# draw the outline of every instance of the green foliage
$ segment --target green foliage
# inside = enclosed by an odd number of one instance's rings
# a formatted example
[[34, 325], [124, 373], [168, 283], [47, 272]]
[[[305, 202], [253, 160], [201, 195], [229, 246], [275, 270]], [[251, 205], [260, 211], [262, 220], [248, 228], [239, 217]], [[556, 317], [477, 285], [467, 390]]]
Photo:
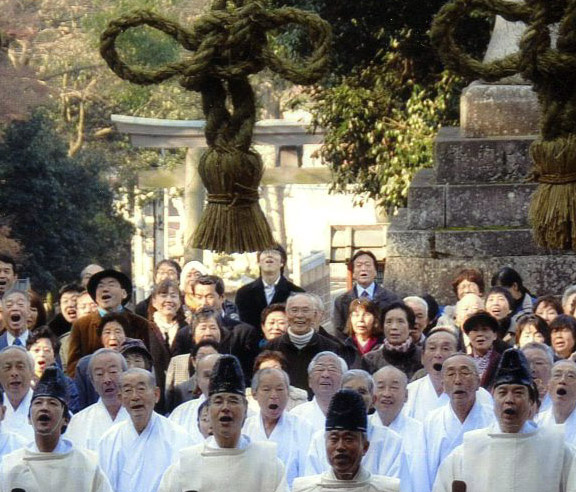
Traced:
[[73, 158], [68, 157], [66, 146], [47, 119], [38, 114], [26, 122], [14, 123], [7, 129], [0, 147], [0, 200], [2, 204], [2, 214], [10, 221], [12, 237], [22, 243], [26, 254], [23, 264], [23, 275], [32, 277], [32, 286], [39, 291], [53, 290], [62, 283], [76, 280], [81, 269], [87, 264], [94, 261], [112, 265], [124, 257], [129, 247], [131, 228], [113, 204], [113, 195], [108, 183], [101, 178], [108, 165], [97, 153], [79, 154]]
[[319, 90], [313, 95], [315, 124], [326, 129], [325, 145], [320, 149], [320, 155], [334, 171], [333, 191], [353, 193], [357, 195], [357, 202], [361, 205], [366, 198], [372, 198], [389, 211], [405, 205], [408, 188], [415, 172], [423, 167], [431, 167], [433, 162], [433, 140], [440, 125], [452, 123], [448, 109], [454, 100], [459, 80], [445, 73], [439, 75], [436, 80], [426, 85], [416, 84], [410, 74], [409, 63], [398, 50], [399, 43], [393, 40], [388, 49], [367, 67], [343, 79], [339, 85], [323, 90]]

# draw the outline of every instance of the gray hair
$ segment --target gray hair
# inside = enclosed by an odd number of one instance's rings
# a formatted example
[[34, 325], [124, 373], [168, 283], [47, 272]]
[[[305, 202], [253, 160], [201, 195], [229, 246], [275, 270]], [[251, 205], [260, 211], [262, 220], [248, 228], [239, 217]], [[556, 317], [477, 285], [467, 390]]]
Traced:
[[315, 355], [310, 362], [307, 369], [308, 375], [312, 373], [315, 366], [319, 359], [325, 356], [329, 356], [333, 358], [338, 360], [343, 375], [348, 370], [348, 366], [344, 359], [339, 356], [335, 353], [330, 351], [322, 351]]
[[312, 300], [315, 305], [316, 308], [319, 313], [323, 313], [325, 312], [325, 308], [324, 303], [321, 297], [315, 293], [309, 292], [307, 294]]
[[573, 295], [576, 294], [576, 285], [570, 285], [565, 289], [563, 294], [562, 297], [562, 308], [567, 303], [569, 298]]
[[570, 359], [562, 359], [557, 361], [553, 364], [552, 369], [563, 363], [567, 363], [574, 367], [575, 370], [576, 368], [576, 362]]
[[545, 344], [537, 342], [530, 342], [522, 347], [521, 351], [524, 352], [528, 349], [534, 349], [539, 350], [545, 353], [549, 361], [550, 365], [554, 365], [554, 354], [553, 349], [549, 346]]
[[156, 378], [154, 374], [151, 372], [141, 368], [130, 368], [125, 371], [121, 376], [121, 385], [127, 375], [134, 374], [140, 374], [146, 376], [147, 382], [148, 385], [153, 388], [157, 386]]
[[5, 292], [2, 298], [2, 306], [5, 307], [6, 300], [11, 296], [15, 294], [19, 294], [23, 296], [26, 300], [29, 306], [30, 304], [30, 298], [29, 294], [25, 291], [20, 289], [14, 288], [12, 288]]
[[2, 355], [6, 353], [11, 350], [17, 350], [25, 354], [27, 363], [28, 363], [29, 368], [33, 373], [34, 371], [34, 363], [35, 365], [34, 359], [31, 353], [26, 350], [23, 346], [13, 345], [9, 345], [0, 350], [0, 360], [2, 356]]
[[254, 375], [251, 382], [252, 394], [254, 395], [257, 391], [259, 387], [261, 377], [267, 375], [265, 374], [279, 373], [282, 375], [285, 383], [286, 389], [289, 390], [290, 384], [290, 380], [288, 374], [284, 370], [275, 368], [265, 368], [257, 371]]
[[428, 317], [428, 309], [429, 311], [428, 303], [422, 298], [418, 296], [408, 296], [403, 299], [403, 302], [406, 304], [410, 302], [420, 305], [424, 310], [426, 317]]
[[318, 309], [316, 301], [313, 294], [306, 292], [296, 292], [291, 294], [288, 298], [286, 302], [286, 309], [288, 309], [288, 306], [297, 298], [301, 296], [307, 298], [312, 304], [316, 310]]
[[101, 348], [94, 352], [91, 356], [89, 360], [88, 367], [88, 374], [90, 379], [93, 383], [93, 369], [95, 358], [101, 355], [113, 354], [119, 357], [122, 371], [125, 372], [128, 368], [126, 360], [122, 354], [112, 349], [108, 348]]
[[458, 357], [464, 357], [470, 362], [473, 369], [472, 369], [475, 374], [479, 376], [479, 372], [478, 367], [473, 357], [463, 352], [457, 352], [453, 354], [452, 354], [445, 359], [442, 365], [442, 370], [441, 368], [442, 375], [444, 372], [444, 367], [446, 362], [453, 358]]
[[365, 381], [369, 391], [372, 395], [374, 392], [374, 382], [373, 378], [367, 371], [360, 369], [352, 369], [345, 372], [342, 377], [341, 386], [342, 387], [348, 382], [355, 379], [362, 379]]

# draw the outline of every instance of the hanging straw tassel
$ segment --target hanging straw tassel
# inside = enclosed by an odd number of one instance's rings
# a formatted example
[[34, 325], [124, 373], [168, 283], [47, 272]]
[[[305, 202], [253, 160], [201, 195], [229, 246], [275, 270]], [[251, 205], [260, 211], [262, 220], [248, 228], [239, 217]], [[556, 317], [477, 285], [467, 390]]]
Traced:
[[533, 143], [530, 150], [535, 166], [534, 177], [540, 183], [532, 199], [530, 210], [530, 221], [533, 228], [536, 242], [541, 246], [552, 249], [576, 249], [576, 138], [573, 134], [553, 140], [539, 140]]
[[258, 187], [263, 171], [263, 165], [260, 157], [257, 153], [237, 150], [224, 151], [219, 149], [209, 149], [201, 158], [198, 171], [208, 191], [207, 204], [190, 246], [201, 249], [208, 249], [219, 252], [245, 252], [265, 249], [274, 245], [275, 241], [269, 226], [259, 205]]

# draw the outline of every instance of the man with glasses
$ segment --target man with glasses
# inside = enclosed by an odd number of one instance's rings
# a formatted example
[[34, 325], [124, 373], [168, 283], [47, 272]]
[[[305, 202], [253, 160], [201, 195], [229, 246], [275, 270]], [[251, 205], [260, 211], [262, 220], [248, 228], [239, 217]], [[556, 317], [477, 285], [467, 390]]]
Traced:
[[442, 367], [442, 378], [444, 391], [451, 402], [429, 413], [424, 423], [424, 432], [426, 447], [426, 459], [430, 484], [434, 483], [439, 466], [448, 454], [455, 448], [462, 443], [465, 432], [490, 426], [494, 420], [494, 414], [491, 406], [482, 404], [476, 397], [476, 393], [479, 388], [480, 382], [479, 374], [475, 361], [469, 356], [462, 354], [455, 354], [445, 360]]
[[310, 294], [302, 293], [297, 293], [288, 298], [286, 309], [288, 328], [285, 334], [272, 340], [265, 346], [266, 350], [281, 351], [287, 360], [288, 373], [292, 385], [306, 390], [311, 393], [308, 378], [308, 366], [316, 354], [325, 351], [329, 351], [338, 354], [341, 347], [335, 342], [318, 333], [313, 329], [316, 323], [317, 311], [315, 300]]

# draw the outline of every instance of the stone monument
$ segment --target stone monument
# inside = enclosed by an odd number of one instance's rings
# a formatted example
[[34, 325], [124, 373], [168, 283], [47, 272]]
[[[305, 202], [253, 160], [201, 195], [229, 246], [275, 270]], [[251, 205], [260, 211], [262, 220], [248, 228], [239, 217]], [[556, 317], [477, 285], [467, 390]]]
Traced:
[[[519, 271], [527, 287], [536, 295], [547, 293], [560, 294], [565, 287], [576, 282], [576, 257], [570, 253], [547, 250], [536, 246], [528, 221], [529, 200], [537, 185], [529, 180], [532, 165], [528, 150], [537, 135], [539, 114], [537, 98], [530, 86], [516, 75], [491, 84], [475, 81], [463, 91], [461, 98], [460, 128], [441, 128], [435, 142], [435, 167], [417, 172], [408, 192], [408, 206], [392, 219], [388, 232], [386, 266], [384, 280], [385, 286], [401, 295], [431, 293], [442, 304], [455, 302], [455, 297], [451, 290], [451, 281], [462, 267], [477, 268], [483, 271], [488, 287], [493, 273], [503, 266], [511, 266]], [[525, 25], [520, 22], [513, 23], [497, 18], [485, 61], [516, 51]]]

